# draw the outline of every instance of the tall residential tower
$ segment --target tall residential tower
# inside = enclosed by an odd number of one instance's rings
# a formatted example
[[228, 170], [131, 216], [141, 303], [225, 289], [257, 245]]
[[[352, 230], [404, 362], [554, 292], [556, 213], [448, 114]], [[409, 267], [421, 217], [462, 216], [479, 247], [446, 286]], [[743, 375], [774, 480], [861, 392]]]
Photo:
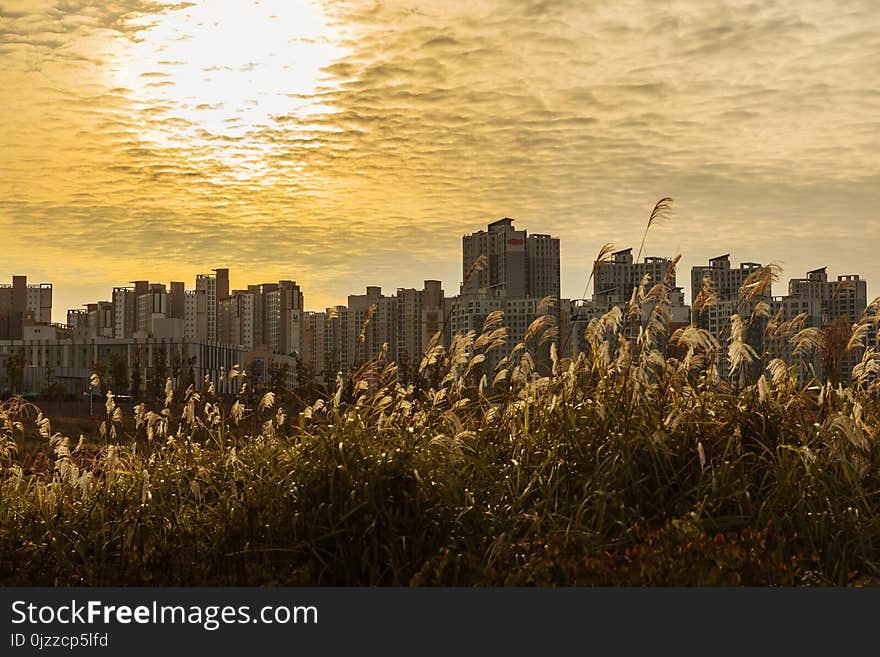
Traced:
[[[462, 268], [464, 285], [461, 290], [462, 294], [486, 292], [492, 295], [511, 297], [538, 297], [553, 296], [558, 298], [560, 291], [560, 239], [542, 234], [528, 235], [527, 231], [514, 229], [512, 218], [503, 218], [488, 225], [487, 230], [481, 230], [464, 236], [462, 241], [463, 257]], [[487, 267], [467, 278], [473, 264], [482, 255], [487, 257]]]

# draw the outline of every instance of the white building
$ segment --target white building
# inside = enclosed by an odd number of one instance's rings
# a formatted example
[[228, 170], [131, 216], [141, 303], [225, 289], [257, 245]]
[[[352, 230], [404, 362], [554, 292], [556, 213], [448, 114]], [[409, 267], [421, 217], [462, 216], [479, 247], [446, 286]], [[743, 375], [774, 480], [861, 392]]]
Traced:
[[402, 366], [418, 367], [432, 337], [443, 329], [445, 320], [444, 311], [445, 307], [444, 294], [441, 282], [437, 280], [425, 280], [423, 290], [412, 288], [398, 288], [396, 295], [396, 344], [391, 346], [392, 354], [395, 361]]
[[[694, 266], [691, 271], [691, 282], [692, 304], [703, 287], [704, 278], [708, 280], [715, 291], [718, 300], [738, 300], [740, 290], [748, 277], [757, 270], [761, 269], [763, 265], [753, 262], [744, 262], [736, 269], [731, 267], [730, 254], [726, 254], [710, 259], [708, 266]], [[772, 296], [772, 289], [765, 292], [767, 297]]]
[[600, 263], [597, 267], [594, 280], [593, 302], [601, 306], [609, 306], [623, 304], [628, 302], [632, 296], [633, 290], [639, 288], [646, 275], [649, 281], [646, 291], [656, 284], [663, 283], [673, 262], [668, 258], [658, 257], [645, 257], [643, 262], [634, 262], [631, 248], [612, 253], [610, 261]]
[[253, 350], [255, 346], [254, 333], [255, 313], [254, 294], [246, 290], [233, 290], [229, 298], [220, 302], [218, 313], [219, 341], [226, 344], [240, 345], [249, 350]]

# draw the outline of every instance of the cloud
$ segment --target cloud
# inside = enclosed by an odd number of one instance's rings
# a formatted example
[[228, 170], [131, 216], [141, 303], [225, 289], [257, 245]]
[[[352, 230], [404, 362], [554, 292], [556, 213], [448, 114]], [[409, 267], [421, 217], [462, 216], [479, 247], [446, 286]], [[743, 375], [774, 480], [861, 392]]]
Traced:
[[[784, 259], [793, 276], [819, 259], [834, 272], [855, 268], [877, 285], [876, 241], [863, 237], [877, 216], [880, 89], [880, 18], [871, 2], [826, 3], [675, 0], [671, 3], [504, 0], [464, 3], [451, 0], [322, 3], [318, 19], [294, 2], [265, 2], [236, 17], [210, 3], [62, 0], [6, 4], [0, 10], [0, 84], [15, 91], [15, 102], [0, 109], [7, 159], [0, 161], [0, 228], [23, 254], [12, 265], [44, 269], [57, 286], [77, 286], [87, 262], [107, 269], [106, 285], [149, 274], [161, 278], [229, 263], [246, 278], [295, 277], [305, 288], [307, 307], [325, 306], [374, 281], [390, 289], [441, 276], [450, 292], [458, 288], [461, 236], [500, 216], [512, 216], [528, 230], [558, 234], [563, 240], [563, 293], [580, 295], [586, 264], [607, 240], [625, 246], [639, 241], [646, 215], [660, 196], [675, 196], [679, 210], [671, 225], [650, 234], [648, 247], [659, 255], [685, 251], [685, 267], [727, 250], [744, 260]], [[51, 237], [36, 255], [29, 252], [23, 226]], [[270, 11], [284, 22], [283, 39], [268, 49]], [[314, 31], [297, 36], [284, 30], [309, 23]], [[317, 61], [324, 47], [333, 47], [334, 56]]]

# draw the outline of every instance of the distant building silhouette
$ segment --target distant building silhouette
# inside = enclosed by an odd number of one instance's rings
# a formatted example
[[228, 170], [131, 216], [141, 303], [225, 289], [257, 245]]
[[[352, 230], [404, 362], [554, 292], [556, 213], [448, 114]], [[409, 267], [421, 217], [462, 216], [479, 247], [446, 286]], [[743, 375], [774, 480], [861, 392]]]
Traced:
[[27, 284], [27, 276], [12, 276], [12, 283], [0, 285], [0, 340], [7, 339], [21, 339], [24, 326], [42, 323], [46, 324], [51, 323], [53, 287], [51, 283]]
[[[788, 294], [774, 297], [770, 283], [749, 300], [740, 291], [764, 266], [754, 261], [733, 267], [728, 253], [691, 268], [692, 308], [686, 305], [669, 258], [649, 256], [635, 263], [631, 249], [618, 250], [597, 265], [590, 299], [560, 299], [560, 238], [514, 229], [514, 220], [506, 217], [462, 238], [462, 283], [458, 295], [447, 297], [439, 280], [425, 280], [422, 289], [400, 288], [387, 297], [379, 286], [367, 286], [364, 293], [349, 295], [347, 303], [316, 312], [306, 312], [302, 289], [292, 280], [254, 284], [231, 291], [228, 268], [197, 275], [194, 288], [188, 290], [183, 282], [157, 283], [142, 279], [112, 289], [112, 298], [67, 311], [67, 326], [51, 324], [53, 285], [28, 285], [26, 276], [13, 276], [12, 284], [0, 285], [0, 392], [6, 384], [3, 362], [15, 352], [25, 355], [25, 381], [34, 390], [51, 374], [67, 391], [86, 390], [92, 368], [117, 353], [130, 365], [138, 358], [148, 378], [157, 358], [191, 358], [200, 381], [206, 376], [222, 391], [234, 385], [222, 377], [235, 365], [253, 368], [261, 380], [287, 365], [289, 386], [296, 383], [297, 364], [303, 364], [328, 385], [357, 369], [384, 349], [388, 360], [397, 362], [404, 378], [416, 370], [434, 336], [447, 347], [455, 334], [480, 333], [488, 314], [501, 310], [507, 332], [507, 345], [488, 354], [480, 369], [488, 375], [515, 344], [523, 341], [530, 325], [540, 315], [553, 315], [556, 327], [532, 346], [538, 371], [547, 371], [551, 343], [566, 349], [562, 356], [574, 357], [588, 348], [583, 335], [590, 322], [617, 307], [623, 310], [640, 286], [644, 292], [665, 281], [670, 333], [690, 323], [708, 331], [719, 343], [717, 366], [727, 373], [731, 319], [736, 313], [749, 321], [745, 339], [759, 357], [750, 366], [747, 376], [758, 375], [771, 357], [793, 361], [790, 341], [772, 338], [766, 330], [770, 322], [800, 319], [802, 326], [824, 329], [835, 323], [850, 326], [859, 320], [867, 307], [867, 283], [856, 274], [847, 274], [830, 281], [824, 267], [788, 281]], [[657, 301], [645, 299], [638, 314], [626, 318], [626, 335], [634, 339], [650, 318]], [[835, 362], [845, 380], [862, 354], [863, 348], [850, 350]], [[821, 355], [798, 356], [805, 368], [822, 369]], [[879, 348], [876, 324], [869, 329], [867, 344]], [[484, 255], [485, 268], [472, 267]]]
[[[500, 296], [521, 297], [560, 297], [560, 254], [559, 239], [543, 234], [530, 235], [524, 230], [516, 230], [513, 226], [513, 219], [503, 218], [489, 224], [486, 230], [481, 230], [462, 237], [462, 294], [473, 294], [487, 289]], [[468, 276], [474, 262], [481, 256], [487, 256], [487, 268]]]

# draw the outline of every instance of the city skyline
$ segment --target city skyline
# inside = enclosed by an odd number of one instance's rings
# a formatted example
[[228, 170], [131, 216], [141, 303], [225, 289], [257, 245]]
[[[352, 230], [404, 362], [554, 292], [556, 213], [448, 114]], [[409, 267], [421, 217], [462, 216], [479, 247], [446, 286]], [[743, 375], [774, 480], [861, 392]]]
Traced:
[[[544, 233], [532, 233], [504, 217], [461, 237], [461, 286], [450, 295], [438, 279], [424, 280], [422, 289], [399, 287], [387, 295], [380, 286], [366, 285], [364, 293], [348, 294], [347, 303], [307, 311], [303, 289], [291, 279], [234, 286], [228, 267], [196, 274], [192, 288], [177, 280], [168, 284], [142, 279], [112, 289], [112, 300], [89, 301], [80, 309], [68, 309], [66, 324], [51, 324], [53, 284], [28, 284], [26, 275], [13, 276], [11, 284], [0, 284], [0, 385], [73, 391], [87, 385], [92, 373], [114, 360], [117, 386], [122, 381], [119, 366], [140, 372], [142, 354], [155, 384], [166, 366], [191, 360], [202, 377], [228, 392], [229, 383], [224, 374], [238, 362], [262, 382], [269, 371], [281, 372], [291, 386], [310, 371], [315, 381], [329, 384], [339, 376], [353, 376], [372, 358], [392, 360], [403, 369], [405, 381], [435, 344], [450, 348], [458, 336], [485, 334], [494, 345], [523, 345], [534, 339], [533, 326], [551, 326], [533, 347], [539, 363], [546, 369], [552, 342], [561, 356], [575, 358], [590, 351], [590, 330], [625, 313], [629, 340], [652, 333], [660, 324], [668, 334], [695, 329], [720, 346], [746, 331], [750, 348], [790, 360], [794, 353], [790, 343], [769, 338], [780, 325], [809, 327], [808, 332], [845, 332], [847, 348], [828, 370], [833, 377], [849, 378], [868, 348], [877, 348], [877, 298], [869, 303], [866, 280], [857, 274], [828, 275], [827, 266], [807, 271], [804, 277], [790, 278], [784, 294], [779, 287], [780, 272], [770, 262], [733, 262], [727, 253], [690, 269], [691, 305], [679, 280], [678, 260], [634, 252], [632, 247], [616, 251], [606, 247], [592, 268], [592, 293], [585, 299], [560, 299], [560, 238]], [[482, 362], [489, 370], [500, 365], [503, 351], [492, 349]], [[725, 372], [731, 366], [726, 349], [718, 350], [715, 363]], [[665, 198], [656, 207], [651, 219], [662, 216], [671, 199]], [[18, 358], [23, 363], [22, 378], [13, 378]]]
[[642, 1], [598, 7], [587, 3], [498, 0], [465, 4], [448, 2], [166, 2], [123, 0], [108, 4], [39, 0], [4, 2], [0, 11], [0, 80], [11, 99], [0, 108], [0, 226], [6, 238], [5, 269], [56, 284], [59, 309], [101, 296], [108, 281], [127, 281], [134, 270], [147, 279], [182, 279], [221, 264], [259, 281], [291, 276], [306, 290], [310, 308], [332, 305], [368, 284], [390, 289], [437, 277], [448, 285], [458, 277], [457, 239], [472, 228], [504, 216], [562, 238], [562, 297], [580, 297], [600, 245], [637, 246], [652, 203], [666, 195], [676, 199], [674, 216], [650, 232], [646, 252], [667, 258], [681, 252], [684, 269], [726, 252], [744, 260], [772, 259], [791, 276], [821, 266], [880, 280], [876, 240], [869, 239], [880, 202], [879, 66], [880, 16], [871, 2], [703, 3], [681, 0], [664, 7]]
[[[401, 289], [411, 289], [433, 280], [439, 281], [449, 296], [457, 295], [462, 282], [462, 265], [459, 264], [459, 276], [454, 284], [428, 274], [422, 277], [411, 275], [412, 280], [419, 279], [413, 285], [395, 284], [385, 286], [368, 279], [361, 282], [360, 286], [351, 288], [343, 297], [324, 305], [316, 305], [311, 298], [326, 298], [321, 292], [304, 289], [304, 301], [303, 310], [307, 312], [322, 312], [328, 309], [344, 305], [346, 298], [362, 293], [365, 289], [374, 288], [392, 292]], [[78, 311], [90, 304], [112, 301], [113, 294], [105, 291], [126, 288], [137, 283], [157, 283], [170, 285], [179, 281], [167, 275], [161, 275], [154, 279], [132, 274], [133, 279], [125, 281], [109, 281], [103, 286], [104, 294], [69, 306], [52, 303], [52, 323], [66, 324], [69, 312]], [[694, 264], [685, 269], [681, 260], [677, 268], [678, 284], [688, 302], [693, 298], [693, 273], [705, 267], [705, 262], [727, 257], [736, 269], [741, 263], [757, 265], [779, 264], [765, 258], [740, 258], [738, 253], [729, 251], [702, 258], [692, 258]], [[782, 289], [787, 288], [788, 280], [796, 280], [811, 272], [822, 270], [832, 270], [831, 279], [855, 275], [867, 284], [867, 297], [872, 300], [872, 281], [858, 271], [836, 270], [827, 265], [820, 265], [798, 272], [789, 272], [783, 268], [779, 270], [778, 288], [775, 297], [783, 296]], [[256, 279], [248, 273], [214, 267], [207, 271], [227, 271], [229, 277], [228, 288], [234, 291], [246, 291], [255, 284]], [[60, 287], [51, 280], [44, 281], [35, 279], [28, 272], [17, 272], [16, 275], [25, 275], [30, 285], [51, 284], [54, 299], [67, 299], [70, 295], [59, 295]], [[205, 272], [194, 271], [182, 278], [194, 284], [186, 286], [187, 291], [195, 290], [198, 278], [210, 275]], [[638, 263], [657, 258], [670, 260], [673, 256], [644, 253]], [[579, 294], [572, 296], [561, 295], [557, 298], [565, 300], [582, 300], [583, 288]], [[286, 272], [279, 270], [269, 280], [284, 280]], [[462, 263], [462, 241], [471, 235], [464, 235], [459, 238], [459, 263]], [[635, 250], [632, 246], [623, 246], [619, 249], [615, 247], [620, 253]], [[586, 299], [593, 295], [595, 286], [591, 283]], [[297, 285], [300, 279], [295, 276], [286, 276]], [[564, 240], [553, 235], [560, 247]], [[510, 218], [504, 218], [488, 224], [498, 223]], [[588, 270], [593, 267], [590, 261]], [[227, 263], [214, 263], [219, 266]]]
[[[783, 274], [774, 263], [747, 261], [734, 265], [728, 252], [690, 270], [691, 306], [685, 302], [685, 289], [678, 284], [678, 260], [642, 254], [648, 231], [672, 206], [668, 196], [655, 205], [636, 258], [631, 247], [617, 251], [605, 244], [591, 270], [592, 293], [588, 298], [560, 299], [560, 238], [515, 227], [513, 218], [503, 218], [462, 237], [461, 283], [458, 294], [446, 295], [441, 280], [424, 280], [424, 289], [397, 287], [395, 293], [386, 296], [380, 286], [366, 285], [365, 294], [348, 294], [348, 301], [320, 311], [307, 311], [301, 286], [289, 279], [232, 287], [228, 267], [195, 275], [195, 286], [188, 289], [184, 281], [162, 283], [141, 279], [112, 289], [112, 301], [98, 300], [68, 311], [66, 324], [52, 323], [53, 283], [27, 284], [27, 275], [13, 275], [11, 284], [0, 284], [0, 345], [5, 353], [7, 374], [15, 369], [15, 358], [24, 357], [27, 384], [57, 380], [56, 365], [66, 386], [82, 384], [102, 357], [124, 358], [134, 368], [144, 347], [150, 362], [193, 357], [218, 386], [223, 376], [217, 366], [225, 359], [227, 370], [236, 359], [265, 374], [266, 363], [285, 368], [294, 382], [301, 360], [325, 383], [342, 373], [353, 373], [365, 357], [389, 358], [408, 369], [426, 353], [434, 339], [449, 347], [454, 336], [477, 335], [488, 325], [503, 324], [505, 335], [495, 334], [500, 343], [524, 344], [534, 322], [556, 325], [546, 336], [569, 358], [589, 350], [590, 325], [624, 311], [642, 329], [653, 324], [658, 307], [666, 330], [701, 329], [719, 344], [732, 337], [732, 327], [744, 321], [750, 326], [749, 339], [759, 346], [761, 332], [780, 323], [810, 327], [809, 331], [848, 333], [846, 355], [834, 362], [854, 372], [864, 349], [877, 341], [877, 298], [868, 303], [867, 281], [858, 274], [829, 275], [825, 266], [807, 271], [804, 277], [788, 279], [787, 294], [772, 290]], [[791, 358], [790, 343], [771, 341], [771, 353]], [[487, 367], [499, 364], [500, 353], [486, 357]], [[724, 351], [718, 353], [718, 365], [728, 367]]]
[[[321, 299], [322, 295], [306, 290], [303, 294], [305, 300], [303, 308], [304, 312], [319, 313], [335, 307], [344, 306], [348, 297], [363, 293], [364, 289], [377, 288], [383, 291], [394, 292], [403, 289], [413, 289], [429, 281], [438, 281], [451, 297], [459, 294], [460, 280], [454, 285], [448, 284], [443, 280], [426, 276], [413, 285], [394, 285], [386, 286], [375, 284], [366, 279], [359, 288], [352, 288], [344, 297], [326, 305], [319, 306], [309, 302], [313, 295]], [[52, 303], [52, 324], [67, 324], [69, 313], [84, 310], [89, 304], [112, 303], [113, 289], [124, 289], [140, 281], [132, 280], [124, 284], [118, 281], [104, 286], [109, 292], [70, 307]], [[686, 271], [679, 263], [677, 285], [682, 291], [684, 298], [688, 304], [693, 297], [693, 273], [706, 266], [699, 261]], [[774, 297], [783, 297], [789, 281], [801, 279], [812, 272], [832, 269], [826, 265], [790, 274], [783, 269], [779, 270], [779, 277]], [[254, 279], [245, 273], [230, 274], [230, 291], [245, 291], [254, 285]], [[857, 271], [832, 270], [830, 276], [832, 280], [852, 276], [860, 277], [867, 286], [867, 296], [869, 300], [875, 297], [871, 281]], [[149, 279], [150, 284], [158, 283], [169, 286], [176, 283], [184, 283], [187, 292], [195, 291], [197, 278], [208, 274], [196, 272], [186, 278], [194, 283], [190, 286], [184, 281], [176, 281], [167, 276], [160, 276], [158, 280]], [[702, 259], [710, 261], [728, 257], [735, 268], [743, 264], [754, 264], [756, 260], [740, 259], [733, 252]], [[50, 285], [55, 299], [66, 297], [59, 294], [59, 287], [52, 281], [35, 280], [26, 273], [18, 273], [28, 278], [28, 284], [33, 286]], [[587, 296], [557, 297], [563, 300], [576, 300], [591, 299], [595, 286], [591, 283]], [[639, 262], [654, 259], [670, 260], [671, 257], [644, 254]], [[766, 265], [776, 263], [758, 258], [758, 262]], [[274, 275], [275, 281], [284, 280], [283, 275]], [[636, 250], [631, 247], [625, 247], [621, 252]], [[295, 277], [292, 283], [299, 283]], [[7, 278], [13, 278], [11, 273]]]

